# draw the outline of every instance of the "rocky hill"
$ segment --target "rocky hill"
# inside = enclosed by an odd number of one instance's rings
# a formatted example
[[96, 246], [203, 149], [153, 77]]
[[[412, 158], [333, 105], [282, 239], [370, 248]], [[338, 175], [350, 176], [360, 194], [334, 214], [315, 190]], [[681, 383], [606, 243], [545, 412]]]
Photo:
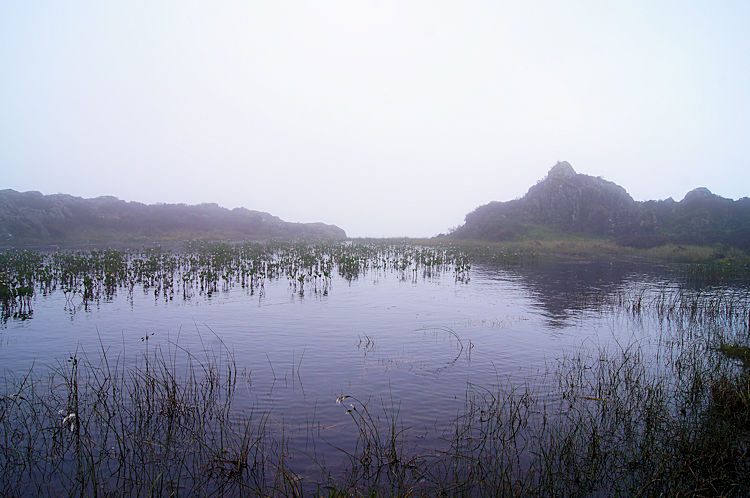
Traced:
[[601, 178], [576, 173], [568, 162], [559, 162], [551, 169], [546, 177], [530, 189], [524, 197], [506, 202], [492, 202], [476, 209], [465, 217], [465, 224], [451, 234], [453, 238], [494, 241], [512, 240], [530, 236], [541, 231], [580, 234], [611, 237], [623, 244], [639, 247], [648, 247], [669, 243], [692, 244], [723, 244], [750, 249], [750, 199], [746, 197], [736, 201], [715, 195], [705, 188], [698, 188], [690, 192], [679, 203], [672, 200], [637, 202], [620, 186]]
[[43, 195], [38, 192], [23, 192], [8, 189], [0, 191], [0, 244], [7, 246], [38, 243], [135, 241], [161, 239], [220, 238], [238, 240], [317, 238], [346, 238], [345, 232], [336, 226], [319, 223], [289, 223], [267, 213], [239, 208], [229, 210], [214, 204], [189, 205], [181, 204], [164, 204], [148, 205], [136, 202], [126, 202], [110, 196], [87, 199], [63, 194]]

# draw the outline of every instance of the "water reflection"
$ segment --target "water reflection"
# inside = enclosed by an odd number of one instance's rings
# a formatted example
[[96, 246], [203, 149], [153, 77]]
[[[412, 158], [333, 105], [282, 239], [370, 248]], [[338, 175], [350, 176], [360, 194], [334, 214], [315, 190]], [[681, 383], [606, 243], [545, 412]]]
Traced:
[[532, 301], [549, 328], [562, 328], [570, 326], [585, 311], [599, 311], [602, 302], [608, 302], [607, 298], [630, 287], [634, 281], [642, 282], [663, 282], [668, 276], [667, 270], [662, 266], [652, 264], [606, 261], [548, 260], [516, 268], [499, 269], [486, 266], [478, 268], [487, 278], [506, 279], [510, 278], [527, 290]]
[[6, 372], [27, 372], [32, 365], [52, 365], [71, 352], [87, 352], [95, 362], [99, 351], [105, 351], [121, 366], [133, 365], [143, 352], [154, 354], [173, 351], [191, 358], [215, 358], [218, 350], [237, 371], [233, 407], [240, 415], [255, 411], [268, 415], [265, 424], [297, 443], [310, 441], [313, 426], [321, 457], [331, 460], [342, 457], [338, 450], [351, 442], [351, 422], [333, 400], [343, 395], [354, 396], [374, 408], [392, 402], [421, 446], [437, 448], [443, 441], [441, 432], [467, 405], [471, 389], [495, 393], [498, 386], [513, 388], [530, 384], [546, 403], [554, 390], [548, 366], [585, 343], [603, 344], [609, 335], [622, 337], [633, 332], [632, 315], [612, 313], [612, 297], [650, 286], [678, 285], [676, 274], [660, 266], [624, 262], [559, 260], [539, 262], [531, 266], [501, 267], [481, 263], [471, 268], [470, 280], [459, 279], [451, 269], [417, 273], [410, 269], [370, 269], [351, 279], [351, 274], [332, 275], [324, 287], [315, 287], [315, 277], [296, 281], [283, 277], [263, 280], [263, 286], [217, 277], [215, 289], [201, 293], [200, 286], [167, 294], [152, 285], [139, 285], [82, 301], [82, 294], [52, 292], [35, 295], [33, 321], [8, 316], [6, 328], [0, 332], [0, 352]]

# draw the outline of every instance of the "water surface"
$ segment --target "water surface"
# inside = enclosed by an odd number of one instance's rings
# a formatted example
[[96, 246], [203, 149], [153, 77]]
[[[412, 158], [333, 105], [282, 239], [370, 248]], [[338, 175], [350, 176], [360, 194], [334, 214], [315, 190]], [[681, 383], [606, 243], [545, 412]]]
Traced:
[[0, 330], [0, 356], [4, 372], [20, 373], [56, 365], [73, 355], [97, 355], [102, 352], [127, 364], [147, 350], [230, 352], [240, 377], [234, 405], [238, 418], [251, 412], [268, 414], [268, 424], [291, 438], [293, 448], [307, 448], [314, 432], [316, 458], [343, 459], [340, 450], [354, 430], [343, 406], [334, 401], [344, 394], [374, 407], [391, 406], [397, 409], [410, 437], [426, 447], [439, 447], [443, 433], [465, 406], [469, 386], [521, 386], [533, 382], [537, 391], [554, 391], [545, 375], [558, 358], [586, 347], [649, 341], [657, 322], [635, 322], [630, 314], [605, 305], [615, 295], [635, 295], [646, 290], [677, 288], [684, 283], [673, 272], [655, 265], [607, 262], [553, 261], [514, 267], [474, 264], [467, 279], [457, 279], [453, 271], [400, 271], [371, 269], [352, 279], [335, 274], [325, 292], [308, 287], [303, 294], [286, 278], [266, 281], [262, 290], [235, 285], [210, 294], [195, 291], [184, 297], [179, 291], [170, 299], [150, 288], [118, 289], [114, 295], [85, 302], [78, 296], [71, 299], [59, 291], [33, 296], [31, 316], [6, 319]]

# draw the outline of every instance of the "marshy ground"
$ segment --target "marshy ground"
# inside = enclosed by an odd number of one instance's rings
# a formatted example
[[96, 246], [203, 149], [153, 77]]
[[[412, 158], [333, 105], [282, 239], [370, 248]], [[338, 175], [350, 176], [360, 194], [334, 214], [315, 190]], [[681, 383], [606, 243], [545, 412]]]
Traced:
[[[547, 369], [521, 383], [500, 373], [484, 385], [467, 382], [455, 414], [424, 444], [400, 395], [366, 396], [346, 390], [326, 401], [339, 415], [336, 425], [347, 436], [331, 444], [314, 413], [303, 431], [288, 429], [268, 412], [248, 407], [242, 391], [250, 374], [238, 362], [237, 353], [217, 329], [203, 347], [186, 346], [178, 340], [161, 342], [145, 331], [140, 338], [141, 348], [127, 354], [101, 341], [98, 348], [82, 348], [58, 357], [55, 362], [3, 373], [0, 402], [0, 484], [8, 495], [105, 494], [192, 495], [398, 495], [407, 496], [560, 495], [747, 495], [750, 484], [750, 291], [744, 284], [723, 285], [740, 271], [705, 265], [678, 267], [681, 285], [653, 285], [575, 294], [579, 308], [618, 317], [639, 333], [598, 343], [584, 342], [547, 359]], [[95, 306], [118, 294], [141, 293], [168, 304], [237, 289], [256, 297], [280, 282], [295, 298], [340, 292], [339, 283], [386, 271], [408, 281], [435, 272], [468, 286], [477, 263], [489, 259], [507, 265], [536, 265], [541, 256], [528, 250], [364, 243], [360, 244], [195, 244], [180, 252], [157, 250], [119, 251], [109, 250], [68, 253], [5, 252], [0, 260], [2, 301], [5, 322], [37, 319], [34, 299], [46, 294], [64, 295], [63, 306], [79, 309]], [[466, 358], [474, 346], [468, 338], [439, 332], [434, 335]], [[312, 351], [293, 358], [290, 378], [304, 384]], [[379, 351], [381, 338], [358, 333], [362, 355]]]

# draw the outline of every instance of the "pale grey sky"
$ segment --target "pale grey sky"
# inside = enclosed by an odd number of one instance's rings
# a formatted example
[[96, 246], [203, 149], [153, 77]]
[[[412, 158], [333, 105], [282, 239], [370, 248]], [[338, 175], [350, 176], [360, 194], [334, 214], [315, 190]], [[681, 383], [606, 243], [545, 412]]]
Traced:
[[719, 195], [736, 198], [748, 195], [750, 146], [750, 1], [532, 1], [339, 1], [50, 1], [4, 0], [0, 8], [0, 187], [84, 196], [110, 195], [142, 202], [209, 202], [270, 212], [289, 221], [322, 221], [339, 225], [351, 236], [432, 236], [462, 222], [464, 215], [482, 203], [520, 197], [559, 160], [568, 160], [577, 171], [616, 181], [639, 200], [682, 196], [693, 187], [706, 186]]

